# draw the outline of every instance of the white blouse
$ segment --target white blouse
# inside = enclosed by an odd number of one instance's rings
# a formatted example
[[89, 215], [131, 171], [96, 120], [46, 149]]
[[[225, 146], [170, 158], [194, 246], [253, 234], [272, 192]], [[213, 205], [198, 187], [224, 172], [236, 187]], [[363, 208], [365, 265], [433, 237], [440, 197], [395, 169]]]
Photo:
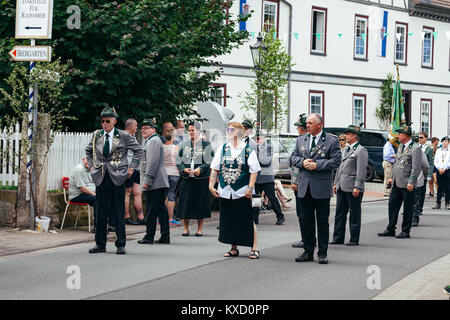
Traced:
[[[219, 182], [218, 191], [220, 198], [230, 199], [230, 197], [233, 199], [238, 199], [244, 197], [247, 187], [245, 186], [235, 192], [229, 184], [224, 188], [221, 187]], [[261, 168], [255, 150], [252, 150], [247, 160], [247, 165], [248, 163], [250, 173], [256, 173], [261, 170]], [[224, 146], [220, 146], [217, 150], [213, 159], [211, 163], [210, 168], [215, 170], [220, 171], [221, 160], [221, 156], [223, 151]], [[230, 146], [230, 152], [232, 157], [235, 158], [243, 151], [247, 144], [243, 141], [235, 148], [228, 142], [225, 146]], [[255, 193], [254, 189], [253, 191], [254, 195]]]
[[450, 167], [450, 150], [448, 149], [440, 148], [438, 149], [437, 149], [434, 160], [434, 166], [438, 169], [449, 169]]

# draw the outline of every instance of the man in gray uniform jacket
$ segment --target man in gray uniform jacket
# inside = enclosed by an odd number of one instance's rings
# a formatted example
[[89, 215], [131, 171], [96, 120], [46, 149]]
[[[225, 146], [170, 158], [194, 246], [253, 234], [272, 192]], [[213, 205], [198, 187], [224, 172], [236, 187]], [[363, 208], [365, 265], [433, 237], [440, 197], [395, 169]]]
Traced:
[[328, 264], [327, 254], [329, 237], [329, 225], [330, 199], [333, 195], [332, 186], [333, 186], [332, 175], [332, 171], [339, 167], [341, 159], [341, 153], [338, 140], [330, 134], [324, 132], [322, 128], [323, 124], [322, 117], [318, 114], [311, 114], [307, 119], [307, 125], [308, 135], [298, 137], [295, 148], [291, 156], [291, 164], [299, 169], [298, 183], [298, 190], [299, 206], [298, 210], [300, 217], [301, 234], [303, 239], [305, 252], [294, 260], [300, 262], [313, 261], [313, 257], [315, 246], [316, 220], [317, 218], [318, 249], [319, 264]]
[[285, 219], [278, 199], [275, 194], [275, 188], [273, 171], [272, 164], [273, 156], [272, 145], [270, 140], [266, 140], [266, 135], [263, 130], [256, 131], [257, 146], [256, 150], [261, 169], [258, 174], [255, 186], [255, 190], [257, 194], [263, 191], [268, 198], [271, 205], [275, 213], [277, 218], [276, 225], [280, 225], [284, 223]]
[[[86, 149], [86, 158], [91, 175], [96, 187], [97, 207], [95, 241], [96, 241], [96, 246], [90, 249], [88, 253], [97, 253], [106, 251], [107, 233], [107, 219], [110, 214], [115, 218], [115, 230], [117, 237], [115, 244], [117, 248], [117, 254], [125, 254], [126, 234], [124, 218], [125, 210], [124, 202], [125, 200], [125, 180], [131, 176], [134, 170], [138, 168], [143, 151], [140, 145], [126, 131], [118, 130], [113, 126], [116, 124], [118, 115], [112, 108], [104, 108], [99, 119], [101, 123], [103, 130], [98, 130], [93, 134], [93, 138]], [[131, 163], [127, 161], [128, 150], [134, 151]]]
[[[166, 193], [169, 187], [168, 177], [164, 163], [164, 151], [162, 142], [157, 133], [157, 126], [154, 120], [148, 119], [144, 119], [141, 129], [143, 139], [144, 155], [142, 159], [141, 168], [141, 184], [147, 207], [146, 226], [146, 234], [143, 239], [138, 241], [139, 244], [151, 244], [155, 243], [170, 244], [169, 218], [168, 211], [165, 205]], [[160, 231], [161, 235], [159, 240], [154, 240], [156, 229], [157, 217], [160, 225]]]
[[330, 244], [343, 244], [345, 237], [345, 230], [348, 210], [350, 210], [349, 224], [350, 234], [350, 240], [346, 245], [351, 246], [355, 246], [359, 244], [360, 231], [361, 227], [361, 204], [363, 196], [368, 162], [368, 154], [367, 149], [360, 145], [358, 140], [361, 135], [361, 130], [359, 126], [350, 125], [344, 132], [346, 140], [349, 145], [345, 148], [343, 152], [340, 166], [336, 173], [334, 182], [333, 191], [337, 196], [336, 213], [333, 240]]
[[[299, 228], [300, 226], [300, 217], [298, 208], [300, 207], [298, 198], [297, 194], [298, 188], [298, 181], [299, 169], [295, 167], [291, 166], [291, 187], [294, 192], [295, 198], [296, 200], [297, 216], [299, 220]], [[308, 116], [304, 113], [299, 116], [298, 120], [293, 125], [297, 127], [297, 131], [300, 136], [306, 134], [307, 134], [306, 123], [307, 117]], [[303, 248], [304, 244], [303, 241], [301, 241], [296, 243], [292, 244], [292, 247], [297, 248]], [[300, 229], [300, 234], [301, 232], [301, 227]]]
[[410, 232], [413, 216], [414, 194], [414, 189], [417, 185], [417, 181], [421, 172], [422, 164], [422, 152], [418, 144], [411, 140], [412, 132], [411, 127], [406, 125], [396, 131], [399, 133], [398, 138], [401, 143], [397, 151], [396, 160], [392, 172], [392, 178], [388, 181], [392, 186], [392, 190], [390, 194], [388, 208], [389, 206], [389, 222], [385, 231], [377, 235], [385, 238], [387, 236], [394, 237], [399, 212], [402, 202], [404, 211], [403, 215], [402, 232], [395, 237], [401, 239], [406, 238], [410, 238]]

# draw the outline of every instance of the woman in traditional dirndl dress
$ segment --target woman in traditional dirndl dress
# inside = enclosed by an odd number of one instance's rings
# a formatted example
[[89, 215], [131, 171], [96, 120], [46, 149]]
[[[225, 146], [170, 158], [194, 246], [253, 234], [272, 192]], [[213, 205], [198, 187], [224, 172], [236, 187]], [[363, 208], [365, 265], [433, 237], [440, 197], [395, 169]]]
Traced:
[[[209, 185], [209, 189], [214, 197], [220, 197], [219, 241], [223, 243], [231, 244], [231, 249], [223, 256], [228, 257], [235, 257], [239, 255], [238, 245], [251, 247], [251, 253], [249, 257], [252, 259], [258, 259], [260, 255], [257, 246], [257, 231], [252, 216], [251, 203], [258, 171], [261, 170], [257, 155], [254, 149], [243, 141], [244, 132], [244, 128], [240, 122], [231, 122], [228, 126], [227, 132], [229, 139], [227, 143], [217, 149], [213, 160], [211, 163], [211, 176]], [[214, 187], [217, 176], [219, 181], [217, 191]]]

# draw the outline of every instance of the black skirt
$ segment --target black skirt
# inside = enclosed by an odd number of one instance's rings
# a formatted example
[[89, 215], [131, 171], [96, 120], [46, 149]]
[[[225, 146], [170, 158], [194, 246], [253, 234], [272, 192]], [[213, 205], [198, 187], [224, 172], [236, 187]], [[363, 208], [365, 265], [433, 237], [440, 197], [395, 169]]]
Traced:
[[177, 217], [181, 219], [195, 219], [210, 218], [211, 216], [210, 200], [209, 181], [207, 178], [201, 179], [190, 178], [180, 178], [179, 193], [179, 197], [177, 209]]
[[220, 204], [219, 241], [223, 243], [252, 247], [254, 239], [254, 224], [252, 216], [251, 199], [243, 197], [238, 199], [228, 199], [220, 198]]

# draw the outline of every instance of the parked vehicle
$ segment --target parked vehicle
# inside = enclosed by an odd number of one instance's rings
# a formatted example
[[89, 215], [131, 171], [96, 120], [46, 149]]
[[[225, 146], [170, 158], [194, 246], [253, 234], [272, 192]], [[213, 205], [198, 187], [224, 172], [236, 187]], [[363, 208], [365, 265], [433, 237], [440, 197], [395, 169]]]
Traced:
[[272, 144], [273, 156], [272, 167], [273, 165], [274, 175], [279, 178], [288, 179], [291, 179], [290, 159], [289, 159], [295, 147], [297, 137], [299, 136], [298, 134], [282, 133], [280, 134], [271, 136], [270, 140]]
[[[381, 130], [366, 129], [362, 129], [362, 135], [359, 141], [361, 145], [365, 147], [368, 151], [369, 158], [368, 161], [368, 170], [366, 178], [366, 181], [371, 181], [375, 178], [380, 178], [381, 180], [384, 176], [384, 171], [382, 166], [383, 158], [383, 148], [388, 139], [388, 132]], [[342, 127], [328, 127], [323, 130], [338, 136], [344, 132], [346, 128]]]

